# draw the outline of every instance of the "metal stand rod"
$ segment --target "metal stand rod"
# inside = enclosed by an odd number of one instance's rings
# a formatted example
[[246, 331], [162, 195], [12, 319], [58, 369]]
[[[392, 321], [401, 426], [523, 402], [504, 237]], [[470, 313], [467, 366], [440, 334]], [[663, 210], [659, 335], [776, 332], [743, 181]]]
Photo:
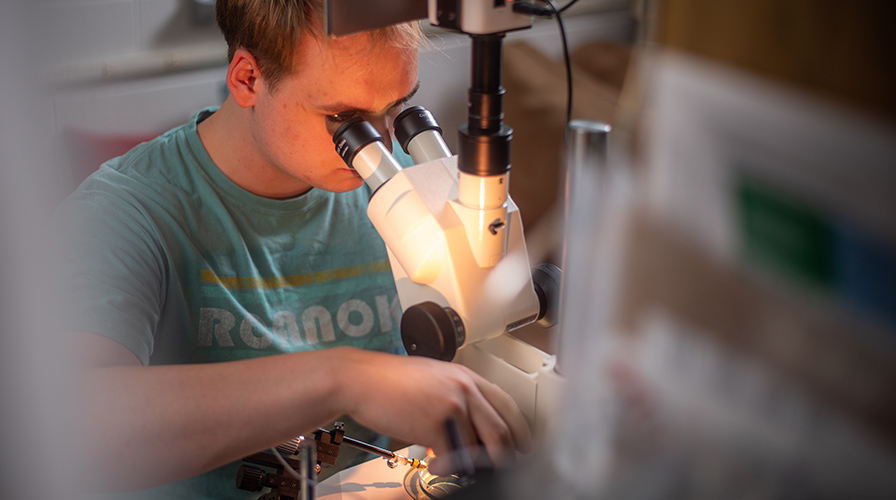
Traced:
[[[563, 215], [564, 227], [561, 269], [568, 270], [562, 274], [560, 305], [565, 308], [566, 280], [569, 275], [568, 268], [570, 235], [579, 228], [571, 227], [571, 206], [580, 205], [590, 197], [598, 195], [601, 183], [606, 181], [608, 166], [610, 126], [605, 123], [587, 120], [573, 120], [567, 124], [566, 132], [565, 159], [566, 176], [564, 190], [564, 211]], [[565, 361], [558, 355], [555, 370], [562, 375]], [[559, 344], [564, 340], [562, 335], [558, 339], [557, 352], [562, 352]], [[590, 217], [596, 219], [599, 214], [590, 214]], [[596, 200], [597, 206], [601, 205], [603, 200]]]
[[[393, 458], [396, 456], [392, 451], [378, 447], [373, 445], [347, 436], [342, 436], [342, 443], [349, 445], [357, 449], [386, 458]], [[318, 428], [319, 431], [330, 434], [330, 431], [322, 428]]]
[[570, 208], [577, 196], [582, 196], [581, 190], [577, 188], [583, 174], [583, 170], [588, 169], [598, 182], [605, 176], [608, 160], [608, 147], [611, 128], [608, 124], [600, 122], [587, 120], [573, 120], [567, 124], [566, 132], [565, 159], [564, 213], [563, 214], [565, 223], [563, 240], [564, 246], [562, 253], [562, 269], [567, 269], [566, 260], [568, 253], [567, 245], [569, 232]]
[[299, 500], [314, 500], [316, 494], [315, 487], [317, 476], [317, 462], [316, 449], [312, 443], [304, 442], [300, 448], [300, 470], [296, 471], [306, 480], [301, 481], [299, 492]]

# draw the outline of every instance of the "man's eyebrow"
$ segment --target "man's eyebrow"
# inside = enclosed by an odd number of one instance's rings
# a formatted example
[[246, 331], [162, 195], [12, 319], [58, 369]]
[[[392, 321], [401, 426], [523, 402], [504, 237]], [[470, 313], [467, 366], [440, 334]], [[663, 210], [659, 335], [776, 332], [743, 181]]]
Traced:
[[411, 100], [419, 90], [421, 85], [419, 79], [416, 84], [412, 90], [405, 96], [397, 101], [396, 101], [391, 105], [394, 106], [400, 104], [405, 104]]
[[[377, 110], [368, 110], [356, 108], [344, 103], [339, 102], [320, 106], [319, 109], [326, 113], [338, 114], [339, 113], [375, 113]], [[418, 80], [414, 88], [405, 96], [389, 104], [386, 109], [409, 102], [419, 90], [421, 85], [420, 81]]]

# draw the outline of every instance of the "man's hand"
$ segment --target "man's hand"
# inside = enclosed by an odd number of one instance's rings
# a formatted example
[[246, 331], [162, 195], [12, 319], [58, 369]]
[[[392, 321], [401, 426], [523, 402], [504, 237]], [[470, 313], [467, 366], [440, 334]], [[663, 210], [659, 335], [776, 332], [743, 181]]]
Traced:
[[[116, 342], [92, 333], [71, 333], [78, 357], [79, 379], [83, 387], [75, 413], [82, 423], [83, 463], [104, 473], [88, 487], [101, 491], [119, 491], [146, 488], [194, 476], [329, 424], [340, 415], [347, 414], [374, 430], [396, 438], [433, 448], [437, 454], [446, 457], [452, 451], [443, 422], [449, 417], [456, 419], [465, 447], [476, 448], [481, 442], [494, 462], [499, 464], [516, 450], [528, 451], [532, 445], [528, 427], [514, 401], [504, 391], [463, 366], [425, 358], [401, 356], [344, 347], [218, 363], [183, 365], [142, 366], [136, 356]], [[433, 463], [433, 473], [448, 473], [450, 463]]]
[[[449, 457], [451, 447], [444, 423], [449, 417], [457, 421], [464, 446], [472, 450], [483, 446], [492, 460], [497, 465], [513, 457], [514, 451], [528, 452], [532, 447], [532, 438], [527, 424], [513, 399], [497, 386], [462, 365], [418, 357], [405, 357], [352, 349], [340, 349], [342, 358], [340, 365], [346, 370], [340, 376], [340, 392], [344, 397], [347, 413], [354, 417], [358, 422], [386, 435], [433, 448], [437, 456]], [[430, 467], [435, 474], [449, 473], [451, 464], [436, 460]]]

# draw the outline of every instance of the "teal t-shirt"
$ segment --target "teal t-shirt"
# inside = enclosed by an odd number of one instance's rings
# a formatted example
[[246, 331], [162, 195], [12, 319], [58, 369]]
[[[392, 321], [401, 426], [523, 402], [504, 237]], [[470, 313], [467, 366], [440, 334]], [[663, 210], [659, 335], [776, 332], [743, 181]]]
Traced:
[[[343, 194], [314, 189], [294, 199], [278, 200], [257, 196], [232, 183], [211, 161], [197, 134], [196, 125], [215, 110], [204, 110], [187, 123], [105, 164], [64, 201], [57, 212], [58, 232], [63, 239], [65, 279], [63, 329], [96, 333], [117, 341], [135, 353], [144, 365], [216, 362], [347, 345], [403, 354], [399, 331], [400, 308], [385, 247], [365, 213], [370, 191], [366, 186]], [[245, 499], [254, 495], [234, 487], [238, 462], [190, 480], [158, 489], [138, 498]], [[363, 440], [375, 437], [349, 425], [346, 434]]]

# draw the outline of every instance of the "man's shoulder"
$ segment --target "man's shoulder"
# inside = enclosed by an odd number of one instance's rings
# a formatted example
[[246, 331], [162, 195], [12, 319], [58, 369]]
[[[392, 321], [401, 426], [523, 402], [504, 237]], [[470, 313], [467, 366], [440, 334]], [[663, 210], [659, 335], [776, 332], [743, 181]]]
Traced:
[[195, 121], [174, 128], [150, 141], [139, 144], [126, 153], [104, 163], [61, 203], [55, 213], [66, 212], [63, 218], [82, 220], [98, 220], [105, 221], [120, 220], [131, 223], [154, 225], [151, 221], [157, 214], [186, 212], [181, 205], [200, 195], [207, 190], [196, 184], [202, 182], [198, 155], [194, 151], [198, 143], [201, 147], [198, 137], [191, 138], [195, 133]]
[[190, 120], [178, 125], [148, 141], [138, 144], [122, 155], [105, 162], [100, 168], [107, 166], [117, 169], [137, 168], [146, 163], [163, 162], [174, 164], [182, 163], [197, 156], [193, 150], [203, 149], [197, 131], [197, 124], [215, 112], [216, 108], [206, 108], [196, 113]]
[[119, 170], [137, 170], [148, 167], [152, 169], [152, 173], [161, 173], [157, 167], [167, 165], [178, 166], [195, 159], [195, 155], [191, 151], [199, 143], [194, 120], [178, 126], [149, 141], [139, 144], [123, 155], [106, 162], [103, 166], [107, 166]]
[[192, 182], [201, 162], [201, 143], [196, 132], [196, 116], [193, 119], [164, 133], [149, 141], [139, 144], [124, 154], [103, 163], [78, 189], [79, 191], [90, 190], [110, 191], [133, 190], [143, 191], [149, 189], [156, 193], [180, 189], [186, 183]]

